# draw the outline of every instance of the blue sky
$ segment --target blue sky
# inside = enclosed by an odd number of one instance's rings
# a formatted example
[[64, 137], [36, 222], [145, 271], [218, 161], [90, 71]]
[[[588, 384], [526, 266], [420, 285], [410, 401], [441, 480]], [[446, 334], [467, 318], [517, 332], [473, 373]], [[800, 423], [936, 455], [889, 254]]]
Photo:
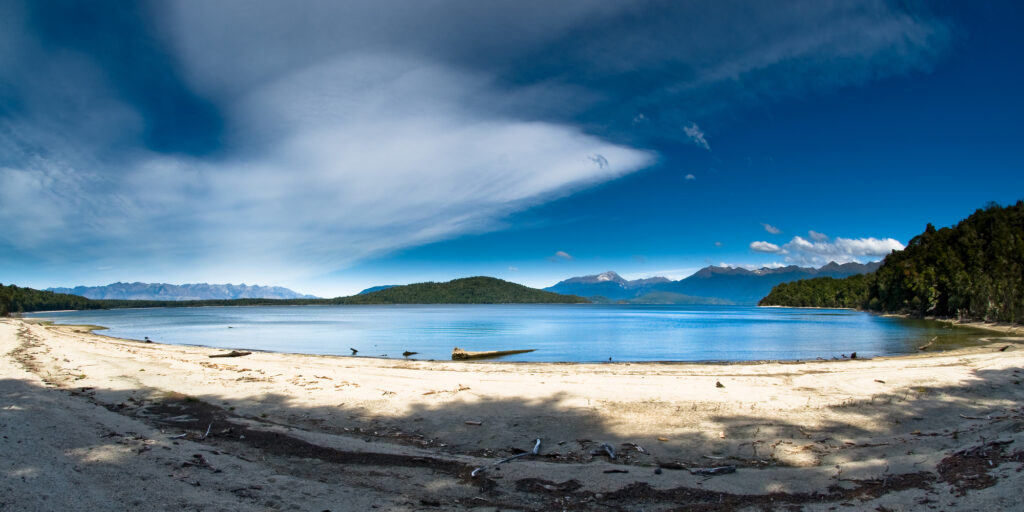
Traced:
[[876, 260], [922, 231], [926, 223], [949, 226], [990, 201], [1009, 203], [1024, 197], [1020, 120], [1024, 118], [1021, 8], [1019, 2], [743, 1], [646, 2], [530, 1], [329, 2], [173, 1], [131, 4], [3, 0], [0, 11], [0, 282], [37, 287], [105, 284], [116, 281], [276, 284], [327, 297], [352, 293], [370, 285], [491, 275], [541, 288], [566, 277], [615, 270], [628, 277], [683, 277], [708, 264], [759, 266]]

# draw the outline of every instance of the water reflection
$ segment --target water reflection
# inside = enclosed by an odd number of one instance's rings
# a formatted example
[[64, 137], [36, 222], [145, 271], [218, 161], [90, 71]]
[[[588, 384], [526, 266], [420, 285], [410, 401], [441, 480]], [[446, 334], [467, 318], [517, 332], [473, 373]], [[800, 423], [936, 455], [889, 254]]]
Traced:
[[861, 357], [914, 353], [923, 344], [932, 342], [931, 348], [947, 349], [976, 343], [982, 332], [928, 321], [881, 317], [853, 311], [716, 306], [528, 305], [448, 305], [390, 306], [315, 306], [176, 308], [54, 313], [36, 315], [62, 323], [85, 323], [109, 326], [108, 335], [133, 339], [149, 337], [157, 342], [317, 354], [349, 355], [351, 347], [359, 350], [361, 355], [399, 357], [406, 350], [418, 352], [417, 359], [448, 359], [454, 346], [469, 350], [538, 349], [534, 352], [510, 357], [510, 361], [688, 361], [789, 360], [839, 357], [855, 352]]

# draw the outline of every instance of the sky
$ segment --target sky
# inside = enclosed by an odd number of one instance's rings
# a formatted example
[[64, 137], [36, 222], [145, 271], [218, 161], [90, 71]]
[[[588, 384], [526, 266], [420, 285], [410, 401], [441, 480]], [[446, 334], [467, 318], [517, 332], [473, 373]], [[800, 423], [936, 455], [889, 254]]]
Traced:
[[875, 261], [904, 246], [929, 223], [948, 227], [992, 201], [1005, 205], [1024, 197], [1024, 64], [1021, 2], [898, 1], [574, 1], [204, 1], [104, 2], [0, 0], [0, 282], [38, 288], [132, 282], [276, 284], [320, 296], [348, 295], [370, 286], [489, 275], [540, 288], [569, 277], [615, 270], [629, 279], [659, 275], [680, 279], [707, 265], [757, 267]]

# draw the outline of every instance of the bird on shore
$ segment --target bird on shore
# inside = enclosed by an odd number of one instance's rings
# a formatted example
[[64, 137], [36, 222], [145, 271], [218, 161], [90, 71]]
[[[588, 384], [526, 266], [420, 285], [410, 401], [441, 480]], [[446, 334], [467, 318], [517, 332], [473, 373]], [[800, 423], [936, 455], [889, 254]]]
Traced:
[[409, 357], [409, 356], [418, 354], [418, 352], [414, 352], [410, 351], [406, 350], [408, 351], [405, 351], [401, 354], [405, 357]]
[[356, 355], [358, 352], [358, 350], [353, 348], [350, 348], [352, 355]]

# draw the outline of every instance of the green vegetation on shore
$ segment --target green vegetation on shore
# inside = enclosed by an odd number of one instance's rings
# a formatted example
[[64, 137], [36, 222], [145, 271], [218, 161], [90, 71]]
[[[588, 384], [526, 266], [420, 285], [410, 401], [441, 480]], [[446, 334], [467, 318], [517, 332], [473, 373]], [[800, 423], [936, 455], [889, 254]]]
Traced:
[[1004, 207], [994, 204], [979, 210], [953, 227], [936, 230], [930, 223], [922, 234], [913, 238], [904, 250], [891, 253], [875, 273], [838, 280], [825, 278], [797, 281], [776, 286], [759, 304], [764, 305], [807, 307], [847, 307], [920, 316], [953, 317], [960, 319], [1017, 323], [1024, 323], [1024, 201], [1018, 201], [1015, 205]]
[[168, 307], [290, 305], [386, 304], [470, 304], [545, 303], [588, 303], [586, 298], [543, 291], [491, 277], [470, 277], [443, 283], [428, 282], [394, 287], [372, 293], [328, 299], [247, 299], [176, 301], [134, 300], [94, 300], [79, 296], [0, 284], [0, 316], [14, 313], [42, 311]]
[[867, 302], [869, 284], [873, 278], [873, 274], [863, 274], [841, 279], [826, 277], [795, 281], [780, 284], [775, 286], [768, 295], [758, 303], [763, 306], [816, 307], [862, 309]]
[[69, 310], [99, 309], [103, 308], [91, 300], [80, 296], [39, 290], [11, 285], [0, 284], [0, 317], [5, 316], [10, 313], [15, 313], [46, 310]]

